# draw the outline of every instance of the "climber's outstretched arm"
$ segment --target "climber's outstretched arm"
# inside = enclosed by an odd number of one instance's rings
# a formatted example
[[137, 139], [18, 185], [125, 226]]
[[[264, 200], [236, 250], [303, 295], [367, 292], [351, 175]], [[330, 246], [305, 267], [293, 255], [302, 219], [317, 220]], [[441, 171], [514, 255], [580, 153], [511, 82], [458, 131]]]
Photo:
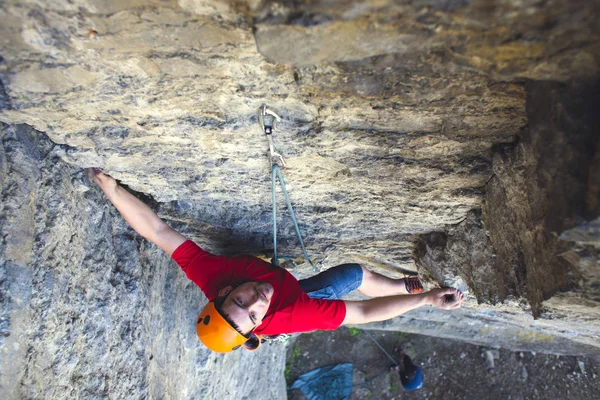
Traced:
[[463, 299], [463, 294], [458, 290], [451, 288], [444, 288], [442, 289], [434, 289], [426, 293], [409, 295], [399, 295], [375, 298], [362, 301], [344, 301], [346, 306], [346, 315], [342, 325], [353, 324], [359, 324], [387, 320], [403, 314], [409, 311], [425, 305], [432, 305], [446, 310], [450, 309], [459, 308]]
[[116, 208], [123, 217], [136, 232], [159, 247], [170, 255], [187, 239], [184, 236], [174, 230], [158, 217], [148, 206], [121, 187], [116, 183], [115, 179], [107, 175], [96, 169], [88, 169], [88, 175], [102, 190], [108, 199]]

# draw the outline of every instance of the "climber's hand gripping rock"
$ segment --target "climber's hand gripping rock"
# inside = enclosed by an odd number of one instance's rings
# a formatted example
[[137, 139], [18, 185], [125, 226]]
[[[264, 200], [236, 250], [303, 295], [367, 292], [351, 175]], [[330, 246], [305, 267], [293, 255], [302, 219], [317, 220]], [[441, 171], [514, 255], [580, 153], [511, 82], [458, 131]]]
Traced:
[[426, 293], [429, 298], [429, 303], [434, 306], [446, 310], [459, 308], [464, 298], [463, 292], [453, 288], [441, 288], [439, 289], [434, 289]]
[[114, 193], [117, 187], [117, 183], [115, 179], [110, 176], [105, 174], [100, 170], [96, 168], [88, 168], [87, 171], [88, 177], [101, 188], [103, 192], [107, 193], [108, 192]]
[[89, 168], [88, 175], [92, 181], [96, 183], [105, 194], [107, 198], [115, 207], [132, 228], [142, 236], [159, 247], [170, 255], [183, 243], [187, 240], [185, 237], [173, 229], [158, 217], [158, 216], [151, 208], [121, 186], [110, 176], [95, 168]]

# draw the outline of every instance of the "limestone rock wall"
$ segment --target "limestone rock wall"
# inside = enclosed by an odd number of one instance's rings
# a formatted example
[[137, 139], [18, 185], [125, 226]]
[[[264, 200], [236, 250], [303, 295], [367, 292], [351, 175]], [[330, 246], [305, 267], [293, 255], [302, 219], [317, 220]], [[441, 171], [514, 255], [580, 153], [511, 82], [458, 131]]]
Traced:
[[[166, 255], [137, 236], [97, 190], [90, 190], [89, 183], [80, 169], [61, 162], [56, 152], [60, 149], [42, 134], [24, 125], [10, 127], [3, 125], [2, 130], [2, 233], [3, 237], [0, 273], [2, 288], [0, 351], [1, 356], [0, 391], [5, 399], [36, 398], [68, 399], [77, 398], [261, 398], [285, 398], [285, 384], [282, 376], [263, 374], [251, 352], [241, 352], [225, 357], [216, 356], [198, 343], [193, 322], [206, 299]], [[285, 353], [273, 345], [261, 349], [261, 360], [276, 369], [283, 369]]]
[[[314, 1], [305, 3], [288, 1], [124, 0], [6, 0], [0, 3], [0, 120], [2, 124], [2, 192], [0, 280], [0, 381], [6, 397], [284, 398], [283, 350], [269, 346], [254, 354], [211, 355], [196, 342], [192, 321], [206, 299], [159, 250], [139, 238], [86, 180], [81, 168], [98, 166], [130, 188], [176, 228], [212, 252], [225, 254], [248, 253], [269, 256], [272, 250], [268, 145], [257, 124], [257, 108], [266, 103], [284, 118], [273, 138], [288, 164], [284, 174], [310, 252], [324, 269], [341, 262], [358, 262], [391, 276], [416, 272], [429, 287], [448, 283], [468, 292], [467, 306], [454, 314], [425, 309], [377, 326], [435, 335], [508, 348], [564, 353], [599, 353], [598, 299], [598, 164], [597, 83], [600, 60], [599, 5], [597, 1]], [[280, 212], [279, 241], [285, 254], [301, 254], [288, 216]], [[293, 272], [300, 278], [313, 272], [305, 264]]]

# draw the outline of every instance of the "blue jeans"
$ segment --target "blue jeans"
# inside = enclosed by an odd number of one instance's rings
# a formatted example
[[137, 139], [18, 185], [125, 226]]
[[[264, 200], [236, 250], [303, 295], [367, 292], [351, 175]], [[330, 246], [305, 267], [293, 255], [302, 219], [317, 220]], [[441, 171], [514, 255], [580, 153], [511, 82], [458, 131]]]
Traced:
[[359, 264], [351, 263], [353, 264], [343, 264], [333, 267], [310, 278], [300, 280], [299, 283], [303, 291], [311, 298], [326, 299], [330, 300], [339, 299], [346, 294], [356, 289], [362, 284], [363, 272]]

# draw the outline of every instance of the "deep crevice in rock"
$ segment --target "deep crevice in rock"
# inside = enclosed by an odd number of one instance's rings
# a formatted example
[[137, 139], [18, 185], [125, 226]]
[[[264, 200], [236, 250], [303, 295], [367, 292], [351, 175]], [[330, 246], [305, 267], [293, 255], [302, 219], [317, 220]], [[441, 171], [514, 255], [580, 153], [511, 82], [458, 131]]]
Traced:
[[[535, 318], [540, 317], [544, 309], [542, 303], [560, 291], [573, 290], [582, 285], [579, 260], [564, 256], [581, 251], [576, 243], [560, 240], [558, 235], [566, 229], [573, 228], [584, 218], [596, 218], [599, 213], [588, 205], [598, 203], [598, 194], [593, 171], [590, 167], [595, 159], [600, 136], [598, 117], [594, 105], [598, 104], [598, 82], [582, 83], [567, 87], [554, 82], [529, 82], [528, 87], [528, 129], [523, 132], [518, 145], [500, 146], [494, 154], [493, 175], [486, 185], [484, 213], [471, 213], [465, 222], [441, 232], [419, 236], [415, 254], [417, 264], [424, 273], [443, 285], [456, 286], [451, 277], [458, 276], [466, 282], [480, 302], [502, 302], [509, 296], [527, 298]], [[480, 256], [480, 264], [472, 260], [473, 255]], [[595, 285], [586, 281], [585, 286]]]

